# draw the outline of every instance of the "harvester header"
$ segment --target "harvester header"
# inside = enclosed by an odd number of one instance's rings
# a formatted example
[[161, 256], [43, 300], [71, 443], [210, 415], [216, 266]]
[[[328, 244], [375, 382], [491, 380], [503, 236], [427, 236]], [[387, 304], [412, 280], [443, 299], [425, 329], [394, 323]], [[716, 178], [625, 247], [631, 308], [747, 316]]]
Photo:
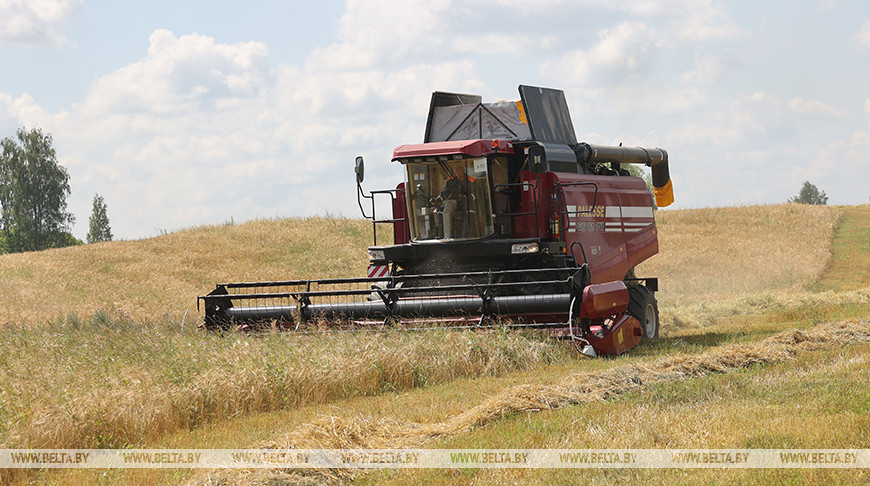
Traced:
[[[436, 92], [432, 96], [423, 143], [402, 145], [394, 149], [391, 159], [401, 165], [405, 180], [392, 189], [364, 192], [364, 160], [358, 156], [355, 168], [360, 210], [373, 224], [373, 244], [368, 250], [370, 263], [367, 277], [341, 279], [223, 284], [199, 299], [205, 303], [205, 328], [247, 327], [265, 321], [299, 330], [315, 318], [341, 328], [377, 328], [400, 325], [410, 329], [433, 325], [466, 328], [501, 326], [539, 327], [570, 338], [587, 354], [618, 354], [658, 335], [657, 278], [637, 278], [633, 268], [659, 251], [652, 198], [644, 181], [623, 170], [622, 164], [639, 164], [651, 167], [657, 206], [666, 206], [673, 201], [666, 150], [659, 148], [608, 146], [578, 143], [563, 91], [520, 85], [520, 101], [485, 103], [476, 95]], [[375, 200], [388, 199], [392, 209], [390, 216], [376, 215]], [[391, 244], [378, 245], [378, 227], [390, 226]]]

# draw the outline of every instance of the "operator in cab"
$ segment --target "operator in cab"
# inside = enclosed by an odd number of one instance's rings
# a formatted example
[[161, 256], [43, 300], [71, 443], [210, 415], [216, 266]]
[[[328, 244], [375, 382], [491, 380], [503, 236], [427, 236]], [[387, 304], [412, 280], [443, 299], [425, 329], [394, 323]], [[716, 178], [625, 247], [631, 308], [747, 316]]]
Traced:
[[467, 175], [465, 166], [461, 166], [448, 178], [442, 191], [432, 202], [433, 206], [443, 204], [443, 219], [444, 237], [449, 239], [466, 237], [468, 222], [469, 210], [473, 205], [474, 194], [473, 185], [477, 180]]

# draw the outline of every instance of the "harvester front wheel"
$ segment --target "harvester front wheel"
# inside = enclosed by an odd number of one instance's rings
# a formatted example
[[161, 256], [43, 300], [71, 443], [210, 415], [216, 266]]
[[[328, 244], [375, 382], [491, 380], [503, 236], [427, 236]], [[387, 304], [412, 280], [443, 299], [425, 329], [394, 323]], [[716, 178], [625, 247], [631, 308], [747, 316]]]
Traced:
[[636, 285], [629, 288], [630, 300], [627, 312], [638, 320], [643, 328], [643, 342], [658, 338], [659, 330], [659, 315], [656, 298], [653, 291], [643, 285]]

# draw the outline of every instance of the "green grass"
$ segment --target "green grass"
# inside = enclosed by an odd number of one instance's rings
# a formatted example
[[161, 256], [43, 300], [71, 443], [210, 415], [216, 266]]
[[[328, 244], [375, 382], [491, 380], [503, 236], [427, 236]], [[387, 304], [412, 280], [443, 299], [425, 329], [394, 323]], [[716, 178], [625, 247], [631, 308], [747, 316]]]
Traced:
[[815, 290], [838, 290], [848, 288], [858, 288], [870, 286], [870, 223], [870, 205], [864, 205], [846, 208], [835, 234], [833, 248], [833, 257], [824, 275], [814, 287]]
[[[870, 344], [846, 348], [804, 353], [792, 361], [750, 367], [735, 373], [714, 374], [679, 382], [665, 383], [622, 394], [610, 400], [574, 406], [555, 411], [514, 415], [462, 435], [431, 443], [426, 447], [463, 449], [546, 448], [596, 449], [621, 448], [861, 448], [870, 442], [870, 389], [865, 385]], [[362, 484], [476, 484], [480, 483], [569, 484], [588, 482], [619, 484], [635, 481], [654, 484], [763, 483], [859, 484], [869, 478], [866, 471], [737, 470], [727, 471], [697, 470], [484, 470], [466, 469], [457, 471], [431, 470], [381, 471], [360, 475], [356, 482]]]

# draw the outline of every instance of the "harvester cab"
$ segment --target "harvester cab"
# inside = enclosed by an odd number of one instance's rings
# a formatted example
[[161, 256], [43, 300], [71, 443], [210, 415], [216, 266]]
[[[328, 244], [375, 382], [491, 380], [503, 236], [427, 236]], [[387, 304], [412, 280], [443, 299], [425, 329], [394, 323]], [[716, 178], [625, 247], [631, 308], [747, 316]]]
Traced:
[[[641, 164], [651, 167], [656, 205], [665, 207], [673, 201], [666, 150], [656, 148], [605, 146], [577, 142], [563, 91], [520, 85], [520, 101], [483, 103], [480, 96], [438, 92], [432, 95], [423, 143], [396, 147], [391, 160], [402, 165], [404, 180], [394, 189], [365, 192], [363, 158], [357, 156], [355, 170], [359, 205], [364, 217], [372, 220], [374, 245], [368, 248], [370, 264], [366, 278], [222, 284], [205, 297], [207, 328], [269, 320], [294, 326], [318, 316], [335, 321], [333, 325], [354, 327], [400, 323], [415, 328], [434, 320], [444, 326], [476, 328], [500, 325], [549, 328], [553, 332], [572, 338], [586, 354], [619, 354], [658, 334], [657, 279], [635, 277], [633, 268], [659, 251], [652, 197], [643, 179], [629, 176], [622, 164]], [[393, 211], [385, 218], [376, 216], [376, 199], [387, 197]], [[378, 227], [390, 227], [391, 244], [378, 244]]]

